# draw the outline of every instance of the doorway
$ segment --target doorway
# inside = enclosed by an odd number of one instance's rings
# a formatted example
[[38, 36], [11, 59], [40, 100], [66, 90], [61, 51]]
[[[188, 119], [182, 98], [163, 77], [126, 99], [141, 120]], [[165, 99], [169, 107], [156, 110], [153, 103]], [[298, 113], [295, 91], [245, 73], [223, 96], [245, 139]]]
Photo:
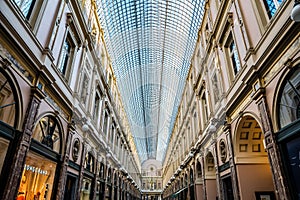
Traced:
[[65, 188], [64, 196], [64, 200], [71, 200], [76, 199], [76, 186], [77, 180], [76, 176], [75, 176], [68, 174], [67, 177]]
[[232, 176], [228, 176], [228, 177], [222, 179], [223, 186], [223, 190], [224, 200], [232, 200], [234, 199], [233, 192], [231, 177]]

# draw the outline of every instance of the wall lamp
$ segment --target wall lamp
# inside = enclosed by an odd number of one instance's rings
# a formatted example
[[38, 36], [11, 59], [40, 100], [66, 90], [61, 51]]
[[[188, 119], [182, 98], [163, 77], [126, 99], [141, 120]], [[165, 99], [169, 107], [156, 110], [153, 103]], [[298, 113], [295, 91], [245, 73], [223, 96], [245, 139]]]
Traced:
[[291, 13], [291, 19], [296, 22], [300, 22], [300, 0], [295, 0], [294, 2], [294, 6]]
[[85, 123], [82, 127], [82, 131], [85, 132], [87, 132], [89, 130], [89, 126]]

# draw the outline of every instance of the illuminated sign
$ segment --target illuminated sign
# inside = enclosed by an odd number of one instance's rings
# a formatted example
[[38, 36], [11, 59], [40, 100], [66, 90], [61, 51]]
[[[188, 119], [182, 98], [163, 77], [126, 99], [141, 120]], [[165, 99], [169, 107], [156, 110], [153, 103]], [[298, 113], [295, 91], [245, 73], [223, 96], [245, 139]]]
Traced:
[[45, 170], [40, 169], [40, 168], [28, 165], [25, 164], [24, 169], [28, 171], [32, 171], [34, 173], [38, 173], [44, 175], [48, 175], [48, 172]]

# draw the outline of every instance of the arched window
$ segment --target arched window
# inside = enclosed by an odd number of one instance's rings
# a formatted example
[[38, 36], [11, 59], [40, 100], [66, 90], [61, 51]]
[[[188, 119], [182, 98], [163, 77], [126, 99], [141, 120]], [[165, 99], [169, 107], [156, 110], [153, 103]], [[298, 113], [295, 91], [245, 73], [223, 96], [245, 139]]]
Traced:
[[295, 71], [289, 75], [283, 84], [283, 86], [280, 92], [279, 105], [279, 124], [280, 128], [282, 128], [295, 121], [299, 119], [300, 117], [300, 66], [299, 66], [295, 68]]
[[47, 115], [42, 118], [41, 118], [37, 124], [33, 134], [33, 139], [37, 140], [39, 142], [50, 149], [58, 153], [61, 153], [61, 142], [62, 132], [60, 126], [56, 117], [52, 115]]
[[26, 193], [26, 199], [35, 199], [35, 194], [39, 193], [41, 197], [47, 200], [51, 198], [51, 194], [54, 188], [53, 186], [57, 183], [56, 170], [59, 169], [56, 162], [59, 162], [59, 154], [62, 154], [62, 132], [61, 125], [57, 117], [53, 115], [49, 114], [44, 116], [37, 122], [35, 127], [33, 133], [31, 144], [32, 149], [30, 149], [26, 156], [25, 164], [23, 169], [21, 182], [18, 191]]
[[280, 91], [277, 106], [278, 104], [278, 119], [280, 131], [277, 134], [277, 138], [281, 151], [283, 159], [283, 164], [285, 167], [288, 180], [290, 188], [290, 193], [293, 199], [299, 198], [300, 194], [300, 156], [299, 158], [300, 152], [300, 112], [300, 65], [297, 65], [287, 76], [286, 80], [284, 81]]
[[0, 121], [1, 121], [11, 126], [16, 126], [15, 121], [16, 123], [16, 106], [17, 108], [16, 101], [17, 101], [16, 96], [15, 90], [11, 81], [8, 77], [9, 77], [0, 67]]

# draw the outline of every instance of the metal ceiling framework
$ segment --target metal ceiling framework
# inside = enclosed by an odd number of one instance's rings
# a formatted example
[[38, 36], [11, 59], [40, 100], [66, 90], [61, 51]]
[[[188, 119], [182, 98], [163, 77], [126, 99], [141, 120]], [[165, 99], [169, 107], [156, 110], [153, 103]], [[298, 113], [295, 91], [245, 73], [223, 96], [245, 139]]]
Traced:
[[177, 113], [195, 45], [197, 40], [198, 30], [202, 21], [204, 10], [205, 0], [169, 0], [165, 1], [161, 0], [97, 0], [98, 10], [97, 10], [104, 32], [104, 37], [111, 59], [113, 68], [128, 118], [130, 126], [141, 162], [150, 159], [155, 159], [163, 161]]

